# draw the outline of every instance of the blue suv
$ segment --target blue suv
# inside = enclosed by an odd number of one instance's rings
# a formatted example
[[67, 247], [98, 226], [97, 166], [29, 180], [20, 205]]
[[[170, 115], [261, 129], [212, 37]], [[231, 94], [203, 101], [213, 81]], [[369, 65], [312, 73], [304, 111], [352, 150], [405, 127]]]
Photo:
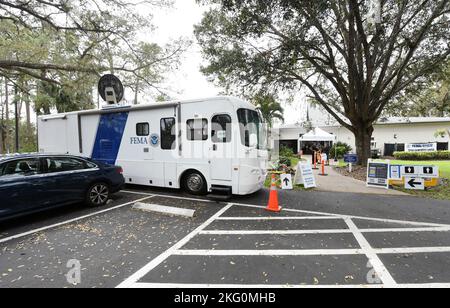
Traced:
[[22, 154], [0, 157], [0, 220], [69, 204], [83, 202], [92, 207], [104, 206], [112, 193], [119, 192], [125, 183], [121, 167], [107, 165], [84, 158], [68, 155]]

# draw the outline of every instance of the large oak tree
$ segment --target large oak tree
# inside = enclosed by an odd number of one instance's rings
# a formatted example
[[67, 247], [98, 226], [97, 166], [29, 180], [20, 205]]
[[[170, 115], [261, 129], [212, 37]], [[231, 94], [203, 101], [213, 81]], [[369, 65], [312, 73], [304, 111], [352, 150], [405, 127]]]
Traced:
[[196, 35], [209, 65], [202, 70], [222, 85], [238, 87], [246, 91], [253, 91], [260, 87], [270, 87], [274, 89], [298, 91], [302, 88], [343, 126], [355, 134], [357, 151], [363, 164], [369, 159], [373, 125], [390, 102], [446, 61], [450, 53], [449, 42], [449, 0], [336, 0], [332, 1], [322, 0], [202, 0], [198, 2], [212, 6], [196, 29]]

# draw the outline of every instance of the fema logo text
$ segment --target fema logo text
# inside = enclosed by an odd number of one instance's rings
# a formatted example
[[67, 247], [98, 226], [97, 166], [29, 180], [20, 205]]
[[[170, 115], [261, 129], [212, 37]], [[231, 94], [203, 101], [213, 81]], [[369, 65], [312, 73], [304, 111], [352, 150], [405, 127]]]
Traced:
[[148, 138], [144, 137], [131, 137], [130, 140], [130, 144], [133, 145], [148, 145], [149, 143]]

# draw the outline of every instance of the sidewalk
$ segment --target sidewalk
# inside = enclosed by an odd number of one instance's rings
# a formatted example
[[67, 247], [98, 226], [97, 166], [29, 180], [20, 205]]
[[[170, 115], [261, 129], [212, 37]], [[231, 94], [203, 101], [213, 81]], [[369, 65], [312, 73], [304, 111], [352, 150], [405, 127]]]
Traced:
[[[318, 164], [319, 170], [314, 170], [316, 181], [318, 186], [316, 189], [317, 191], [354, 193], [369, 194], [386, 195], [407, 196], [408, 194], [399, 191], [393, 190], [382, 189], [367, 187], [366, 183], [362, 181], [357, 180], [353, 178], [344, 176], [335, 171], [332, 166], [326, 166], [325, 171], [329, 176], [319, 176], [320, 172], [321, 166]], [[312, 161], [312, 156], [303, 158]]]

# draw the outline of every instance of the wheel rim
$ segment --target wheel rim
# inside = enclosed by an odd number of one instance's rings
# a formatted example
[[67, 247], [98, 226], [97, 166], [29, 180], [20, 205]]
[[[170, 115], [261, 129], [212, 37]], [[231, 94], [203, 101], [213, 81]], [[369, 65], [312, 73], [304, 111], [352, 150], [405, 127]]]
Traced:
[[199, 192], [203, 189], [204, 183], [203, 177], [198, 174], [193, 174], [189, 176], [187, 182], [187, 186], [189, 190], [195, 192]]
[[109, 191], [107, 186], [102, 184], [98, 184], [100, 185], [96, 185], [91, 189], [90, 196], [90, 201], [94, 204], [98, 205], [102, 204], [106, 202], [109, 196]]

